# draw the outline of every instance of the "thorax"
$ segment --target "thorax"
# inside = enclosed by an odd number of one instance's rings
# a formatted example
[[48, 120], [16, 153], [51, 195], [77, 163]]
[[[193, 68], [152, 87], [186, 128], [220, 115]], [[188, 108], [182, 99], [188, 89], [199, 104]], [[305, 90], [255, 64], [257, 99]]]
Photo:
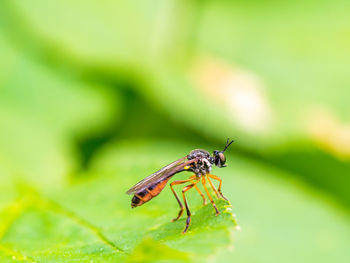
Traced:
[[191, 151], [187, 157], [188, 160], [197, 159], [198, 159], [198, 161], [192, 164], [189, 170], [193, 171], [196, 175], [196, 176], [200, 177], [203, 175], [210, 173], [213, 162], [213, 158], [210, 155], [208, 151], [200, 149], [196, 149], [196, 150]]

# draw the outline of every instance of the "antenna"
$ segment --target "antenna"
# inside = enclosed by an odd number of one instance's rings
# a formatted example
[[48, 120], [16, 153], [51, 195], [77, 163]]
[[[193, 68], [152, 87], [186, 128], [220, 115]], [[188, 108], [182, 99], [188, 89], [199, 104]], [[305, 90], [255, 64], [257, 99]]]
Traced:
[[230, 142], [229, 143], [230, 139], [228, 137], [226, 144], [226, 145], [223, 151], [221, 152], [225, 152], [228, 147], [235, 141], [233, 140]]

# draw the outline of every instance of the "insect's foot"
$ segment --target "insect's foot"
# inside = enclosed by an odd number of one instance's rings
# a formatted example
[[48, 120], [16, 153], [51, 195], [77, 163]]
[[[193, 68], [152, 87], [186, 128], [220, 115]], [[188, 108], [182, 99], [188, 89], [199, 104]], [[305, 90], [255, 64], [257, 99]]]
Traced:
[[218, 210], [215, 214], [215, 216], [218, 216], [220, 213]]
[[188, 215], [186, 222], [186, 226], [183, 232], [181, 233], [184, 234], [187, 232], [187, 231], [189, 227], [191, 221], [191, 217], [189, 216]]
[[227, 200], [225, 201], [229, 201], [221, 192], [220, 194], [222, 199]]
[[178, 220], [181, 216], [183, 214], [179, 214], [177, 217], [172, 219], [171, 221], [174, 222]]
[[178, 220], [182, 215], [184, 210], [183, 209], [182, 207], [179, 212], [177, 217], [171, 220], [173, 222]]
[[216, 215], [218, 215], [220, 213], [215, 204], [213, 204], [214, 210], [215, 208]]

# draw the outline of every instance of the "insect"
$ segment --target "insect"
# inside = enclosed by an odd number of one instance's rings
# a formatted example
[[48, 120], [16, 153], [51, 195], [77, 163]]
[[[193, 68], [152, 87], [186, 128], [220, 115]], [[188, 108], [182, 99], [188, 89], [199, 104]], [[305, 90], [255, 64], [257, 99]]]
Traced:
[[[149, 201], [160, 193], [166, 185], [169, 180], [176, 174], [183, 171], [189, 171], [195, 173], [189, 179], [170, 182], [170, 187], [180, 207], [180, 210], [177, 216], [172, 221], [178, 220], [182, 215], [184, 211], [184, 207], [173, 187], [173, 186], [181, 184], [190, 183], [182, 189], [182, 195], [187, 215], [186, 225], [182, 233], [186, 233], [190, 224], [191, 218], [191, 213], [189, 209], [185, 194], [186, 192], [194, 187], [202, 197], [204, 205], [206, 205], [206, 199], [204, 195], [198, 187], [197, 185], [200, 181], [215, 211], [215, 216], [220, 213], [217, 208], [215, 203], [206, 186], [206, 180], [208, 181], [218, 198], [228, 199], [224, 197], [221, 191], [222, 180], [217, 176], [210, 174], [211, 169], [214, 164], [220, 168], [225, 167], [226, 159], [224, 153], [233, 141], [227, 140], [226, 145], [222, 151], [214, 150], [212, 157], [208, 151], [200, 149], [193, 150], [186, 156], [171, 163], [139, 182], [126, 192], [128, 195], [134, 195], [131, 201], [131, 207], [134, 208], [143, 204]], [[217, 190], [211, 180], [212, 179], [219, 181], [219, 186]]]

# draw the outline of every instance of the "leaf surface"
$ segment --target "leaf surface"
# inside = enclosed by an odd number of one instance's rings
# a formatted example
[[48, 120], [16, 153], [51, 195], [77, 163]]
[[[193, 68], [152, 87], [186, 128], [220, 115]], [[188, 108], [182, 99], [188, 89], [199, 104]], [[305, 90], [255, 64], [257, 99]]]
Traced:
[[[2, 210], [0, 217], [2, 223], [1, 242], [2, 247], [1, 251], [10, 257], [21, 255], [38, 262], [56, 262], [63, 259], [68, 262], [80, 259], [83, 262], [112, 262], [116, 261], [143, 262], [151, 258], [155, 260], [171, 259], [181, 262], [196, 262], [200, 259], [207, 260], [218, 253], [229, 263], [228, 257], [235, 259], [252, 258], [259, 257], [260, 262], [271, 260], [258, 244], [263, 244], [266, 249], [273, 247], [276, 255], [287, 262], [291, 247], [297, 248], [296, 253], [308, 258], [313, 257], [320, 262], [324, 262], [333, 257], [344, 260], [349, 259], [347, 247], [350, 231], [347, 217], [342, 211], [331, 206], [329, 200], [319, 201], [319, 195], [306, 188], [300, 190], [292, 180], [286, 180], [276, 177], [280, 172], [261, 164], [229, 155], [228, 160], [229, 167], [222, 169], [215, 169], [215, 174], [223, 178], [223, 192], [235, 205], [231, 209], [225, 201], [214, 199], [222, 213], [216, 217], [210, 204], [203, 207], [201, 197], [194, 191], [188, 191], [188, 198], [193, 216], [189, 231], [186, 235], [181, 235], [185, 222], [185, 217], [174, 223], [169, 221], [178, 213], [178, 205], [168, 187], [155, 199], [136, 209], [130, 209], [130, 197], [124, 192], [139, 179], [178, 157], [178, 153], [186, 153], [190, 146], [161, 142], [144, 142], [119, 143], [108, 147], [99, 153], [88, 174], [88, 179], [78, 179], [60, 190], [38, 190], [28, 185], [17, 185], [17, 198], [11, 203], [5, 200], [1, 203], [9, 203]], [[241, 230], [235, 231], [235, 223], [230, 210], [236, 214]], [[323, 246], [327, 248], [323, 255], [314, 255]], [[183, 173], [177, 179], [189, 177]], [[258, 247], [250, 248], [252, 243], [256, 243]], [[228, 252], [228, 247], [234, 248], [234, 252]], [[306, 246], [298, 245], [302, 239]]]

